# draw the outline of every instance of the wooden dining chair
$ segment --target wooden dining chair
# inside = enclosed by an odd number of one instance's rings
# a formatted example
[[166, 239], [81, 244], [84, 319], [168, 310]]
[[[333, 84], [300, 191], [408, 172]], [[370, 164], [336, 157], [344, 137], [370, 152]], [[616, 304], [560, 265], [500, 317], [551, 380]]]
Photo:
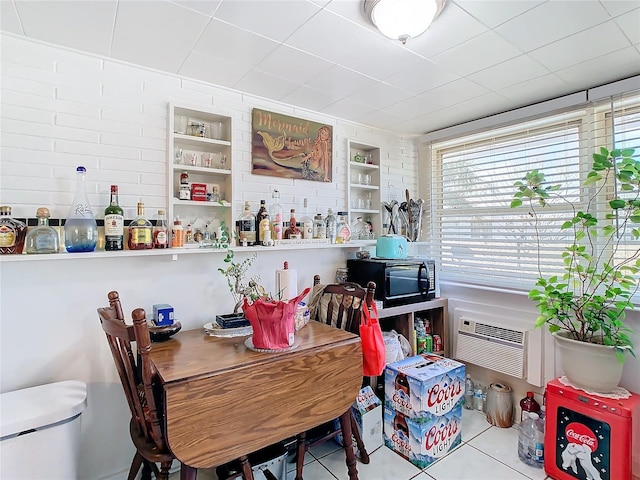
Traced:
[[[310, 306], [311, 319], [358, 335], [362, 309], [372, 304], [376, 286], [374, 282], [368, 282], [366, 289], [355, 283], [346, 283], [321, 285], [319, 275], [315, 275]], [[360, 459], [362, 463], [368, 464], [370, 459], [362, 440], [354, 418], [350, 409], [339, 418], [340, 428], [325, 433], [318, 438], [308, 441], [306, 431], [297, 435], [296, 470], [296, 480], [302, 480], [302, 473], [304, 462], [304, 456], [307, 450], [339, 435], [343, 434], [343, 430], [347, 430], [345, 422], [349, 422], [351, 432], [360, 453]], [[345, 447], [352, 445], [352, 440], [346, 435], [342, 435], [345, 448], [347, 465], [351, 474], [351, 466], [356, 464], [355, 455], [352, 448]]]
[[[128, 480], [133, 480], [142, 467], [142, 480], [151, 479], [151, 472], [158, 479], [167, 480], [174, 457], [167, 445], [164, 432], [163, 401], [161, 389], [154, 366], [149, 357], [152, 346], [144, 309], [138, 308], [132, 311], [133, 325], [126, 325], [118, 292], [113, 291], [108, 293], [109, 307], [97, 308], [98, 315], [109, 345], [124, 391], [131, 412], [130, 427], [130, 435], [136, 450], [128, 475]], [[195, 480], [197, 472], [195, 468], [182, 464], [180, 476], [181, 480]], [[240, 459], [244, 480], [253, 480], [251, 467], [246, 456]], [[132, 342], [136, 343], [136, 348], [132, 348]]]

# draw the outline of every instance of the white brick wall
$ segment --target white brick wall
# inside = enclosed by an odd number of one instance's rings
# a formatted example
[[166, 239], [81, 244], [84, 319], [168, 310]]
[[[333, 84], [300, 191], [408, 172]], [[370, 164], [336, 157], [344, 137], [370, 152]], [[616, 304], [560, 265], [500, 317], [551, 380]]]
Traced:
[[[136, 202], [142, 197], [148, 212], [166, 206], [166, 166], [167, 106], [169, 102], [197, 104], [230, 112], [235, 119], [234, 145], [238, 154], [234, 161], [235, 212], [240, 212], [245, 199], [256, 208], [260, 199], [270, 201], [272, 188], [280, 188], [283, 209], [301, 207], [303, 197], [309, 197], [311, 211], [346, 210], [346, 139], [350, 137], [382, 147], [382, 200], [390, 197], [389, 185], [393, 185], [399, 198], [403, 198], [404, 187], [416, 193], [416, 150], [411, 137], [404, 137], [212, 85], [25, 40], [4, 34], [2, 38], [1, 69], [2, 73], [1, 126], [0, 204], [12, 206], [13, 214], [20, 217], [33, 217], [38, 206], [48, 206], [53, 217], [65, 217], [74, 192], [76, 165], [87, 167], [87, 185], [91, 204], [97, 218], [101, 218], [109, 197], [109, 184], [119, 184], [120, 202], [130, 219], [134, 214]], [[334, 163], [333, 184], [251, 175], [251, 110], [255, 107], [332, 124], [334, 128]]]

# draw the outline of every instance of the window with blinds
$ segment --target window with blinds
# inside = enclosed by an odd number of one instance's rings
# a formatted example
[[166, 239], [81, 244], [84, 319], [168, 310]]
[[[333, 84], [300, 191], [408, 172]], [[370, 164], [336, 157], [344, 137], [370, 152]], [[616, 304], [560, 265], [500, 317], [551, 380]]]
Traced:
[[[476, 285], [523, 290], [530, 290], [539, 276], [562, 272], [561, 253], [569, 242], [559, 226], [574, 215], [566, 202], [553, 200], [547, 207], [538, 209], [538, 231], [526, 207], [509, 208], [516, 189], [513, 184], [534, 168], [543, 171], [549, 183], [563, 185], [559, 193], [578, 208], [586, 210], [586, 204], [593, 192], [580, 187], [591, 167], [592, 155], [599, 147], [635, 148], [635, 155], [640, 159], [640, 93], [636, 93], [565, 112], [501, 127], [470, 135], [431, 143], [431, 234], [431, 241], [441, 266], [440, 279]], [[617, 186], [612, 182], [597, 199], [598, 210], [604, 215], [606, 202]], [[639, 246], [630, 236], [619, 240], [627, 250], [637, 250]], [[609, 248], [611, 244], [602, 240], [602, 249]], [[539, 256], [536, 234], [541, 238]]]

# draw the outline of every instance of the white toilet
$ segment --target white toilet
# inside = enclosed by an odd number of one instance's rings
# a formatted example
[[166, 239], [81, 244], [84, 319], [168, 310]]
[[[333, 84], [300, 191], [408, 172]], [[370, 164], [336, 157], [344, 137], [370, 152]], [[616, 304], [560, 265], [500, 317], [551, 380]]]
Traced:
[[80, 440], [81, 414], [86, 406], [86, 384], [79, 381], [63, 381], [0, 394], [0, 479], [33, 479], [68, 480], [77, 478], [77, 463]]

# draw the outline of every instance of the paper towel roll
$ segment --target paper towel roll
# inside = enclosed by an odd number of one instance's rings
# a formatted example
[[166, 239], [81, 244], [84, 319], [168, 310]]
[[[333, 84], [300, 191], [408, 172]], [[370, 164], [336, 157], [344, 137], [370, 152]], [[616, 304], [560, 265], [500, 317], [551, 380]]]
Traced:
[[286, 261], [283, 268], [275, 271], [276, 298], [279, 298], [284, 301], [294, 298], [298, 295], [297, 282], [297, 271], [293, 269], [289, 269]]

